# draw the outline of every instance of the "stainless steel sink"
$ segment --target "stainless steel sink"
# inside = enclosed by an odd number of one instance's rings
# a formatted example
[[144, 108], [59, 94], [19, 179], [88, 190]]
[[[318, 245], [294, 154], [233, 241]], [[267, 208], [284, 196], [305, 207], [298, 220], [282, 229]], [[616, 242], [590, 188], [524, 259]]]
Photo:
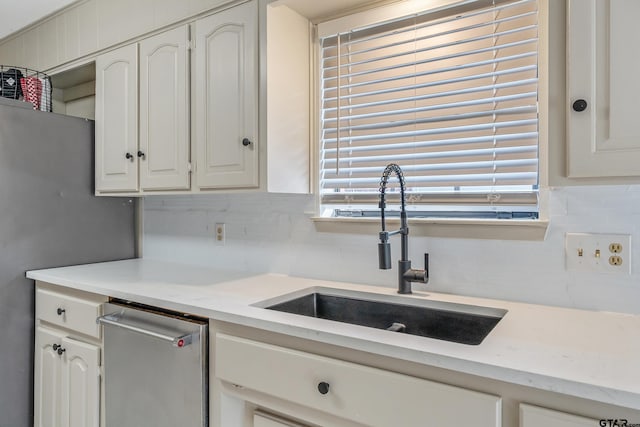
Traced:
[[300, 292], [255, 304], [266, 309], [387, 330], [395, 332], [427, 337], [471, 345], [479, 345], [508, 311], [503, 309], [426, 300], [419, 299], [340, 290], [328, 288], [314, 288]]

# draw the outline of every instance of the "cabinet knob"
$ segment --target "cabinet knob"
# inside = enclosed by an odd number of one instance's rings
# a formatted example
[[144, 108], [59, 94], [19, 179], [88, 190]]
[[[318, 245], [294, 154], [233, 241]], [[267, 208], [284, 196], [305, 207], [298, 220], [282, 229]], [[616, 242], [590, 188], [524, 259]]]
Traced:
[[250, 145], [251, 145], [252, 142], [247, 138], [243, 138], [242, 143], [242, 145], [246, 147]]
[[320, 382], [317, 387], [319, 392], [324, 395], [328, 393], [329, 391], [330, 386], [329, 383], [325, 382]]
[[126, 153], [125, 158], [131, 160], [135, 157], [130, 153]]
[[61, 355], [67, 350], [65, 349], [60, 346], [58, 346], [57, 351], [58, 355]]
[[53, 344], [52, 347], [54, 351], [57, 351], [61, 346], [57, 344]]
[[137, 155], [139, 158], [144, 157], [145, 157], [145, 153], [141, 151], [139, 151], [138, 150]]
[[588, 105], [586, 100], [582, 99], [577, 99], [572, 105], [573, 110], [577, 112], [581, 112], [585, 110], [586, 109]]
[[64, 314], [66, 311], [65, 309], [61, 308], [57, 308], [57, 311], [56, 311], [59, 316]]

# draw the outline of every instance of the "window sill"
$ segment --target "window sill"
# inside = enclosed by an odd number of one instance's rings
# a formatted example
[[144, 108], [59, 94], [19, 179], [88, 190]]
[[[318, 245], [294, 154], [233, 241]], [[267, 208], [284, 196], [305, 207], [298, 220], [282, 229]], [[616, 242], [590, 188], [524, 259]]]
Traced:
[[[518, 220], [480, 219], [476, 220], [466, 219], [447, 219], [409, 218], [410, 235], [415, 236], [443, 237], [458, 238], [539, 241], [544, 240], [549, 224], [549, 220]], [[342, 218], [312, 217], [316, 230], [320, 232], [355, 234], [370, 234], [376, 236], [380, 229], [380, 218]], [[394, 230], [399, 228], [399, 218], [388, 218], [386, 222], [388, 230]]]

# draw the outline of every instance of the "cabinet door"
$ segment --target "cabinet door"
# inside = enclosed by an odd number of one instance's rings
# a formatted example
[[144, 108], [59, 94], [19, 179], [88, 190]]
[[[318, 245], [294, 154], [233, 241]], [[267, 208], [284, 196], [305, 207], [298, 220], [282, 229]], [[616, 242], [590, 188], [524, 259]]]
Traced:
[[140, 140], [138, 157], [140, 170], [140, 186], [142, 190], [189, 189], [189, 118], [187, 81], [188, 59], [187, 53], [188, 29], [184, 26], [144, 40], [140, 44]]
[[60, 416], [60, 406], [61, 402], [60, 389], [62, 358], [53, 348], [54, 343], [57, 346], [61, 344], [63, 335], [39, 326], [37, 326], [35, 336], [34, 375], [34, 427], [57, 427], [62, 426]]
[[196, 46], [193, 85], [195, 100], [195, 124], [197, 159], [197, 185], [202, 188], [249, 188], [258, 186], [258, 170], [257, 111], [258, 107], [257, 90], [258, 79], [257, 68], [257, 7], [255, 0], [197, 21], [195, 25]]
[[136, 191], [138, 187], [138, 162], [136, 157], [138, 145], [138, 109], [137, 105], [138, 89], [137, 44], [132, 44], [99, 56], [96, 60], [96, 142], [96, 191]]
[[520, 404], [520, 427], [538, 427], [542, 426], [547, 427], [593, 427], [599, 425], [598, 421], [561, 412], [524, 404]]
[[61, 386], [61, 405], [62, 411], [61, 416], [62, 424], [66, 427], [99, 427], [99, 409], [100, 399], [99, 384], [100, 380], [99, 365], [99, 358], [100, 350], [97, 346], [85, 343], [68, 338], [64, 338], [61, 343], [64, 350]]
[[[630, 47], [640, 45], [640, 31], [637, 26], [637, 18], [640, 14], [640, 2], [635, 0], [568, 0], [567, 48], [567, 86], [568, 176], [574, 177], [640, 176], [640, 130], [636, 113], [637, 95], [640, 91], [640, 56], [630, 53]], [[587, 102], [580, 105], [580, 100]]]

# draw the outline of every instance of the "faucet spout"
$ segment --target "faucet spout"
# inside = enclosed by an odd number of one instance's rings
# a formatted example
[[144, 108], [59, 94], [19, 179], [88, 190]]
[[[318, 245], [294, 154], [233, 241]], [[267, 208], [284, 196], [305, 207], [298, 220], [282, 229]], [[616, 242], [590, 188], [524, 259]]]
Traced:
[[[405, 200], [405, 186], [404, 175], [399, 165], [393, 163], [386, 166], [381, 178], [380, 187], [380, 199], [379, 204], [381, 220], [381, 231], [379, 234], [380, 241], [378, 245], [379, 265], [380, 269], [391, 269], [391, 252], [389, 240], [390, 235], [401, 234], [401, 257], [398, 263], [398, 293], [403, 294], [412, 294], [411, 283], [414, 282], [428, 283], [428, 254], [425, 254], [425, 266], [424, 270], [411, 269], [411, 262], [408, 258], [408, 236], [409, 232]], [[386, 186], [387, 188], [389, 177], [394, 172], [400, 182], [400, 198], [401, 202], [400, 221], [400, 229], [395, 231], [390, 232], [386, 231], [385, 211], [386, 205], [385, 200]]]

